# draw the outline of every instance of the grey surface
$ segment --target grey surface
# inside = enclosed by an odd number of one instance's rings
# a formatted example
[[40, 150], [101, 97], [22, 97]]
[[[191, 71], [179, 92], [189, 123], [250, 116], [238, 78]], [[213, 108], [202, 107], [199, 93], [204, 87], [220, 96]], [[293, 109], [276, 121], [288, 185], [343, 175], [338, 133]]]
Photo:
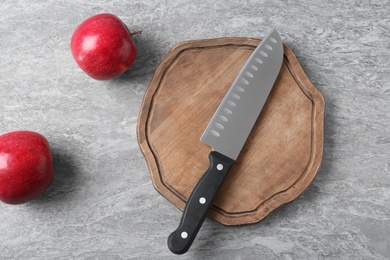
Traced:
[[[0, 204], [0, 259], [390, 259], [390, 253], [390, 4], [388, 0], [358, 1], [231, 1], [159, 1], [155, 0], [135, 1], [0, 1], [0, 133], [26, 128], [41, 133], [47, 137], [52, 147], [56, 171], [55, 181], [46, 194], [35, 201], [16, 206]], [[210, 220], [206, 221], [191, 249], [186, 255], [179, 257], [172, 255], [166, 247], [166, 238], [177, 225], [181, 213], [154, 190], [145, 161], [137, 145], [136, 123], [143, 96], [158, 64], [174, 45], [185, 40], [235, 36], [260, 38], [274, 26], [281, 32], [282, 39], [293, 50], [311, 81], [324, 95], [326, 102], [324, 159], [320, 172], [308, 190], [294, 202], [281, 208], [258, 224], [239, 227], [224, 227]], [[78, 24], [88, 17], [101, 12], [111, 12], [121, 17], [131, 30], [143, 30], [142, 34], [135, 38], [140, 53], [132, 69], [121, 78], [111, 81], [101, 82], [88, 78], [76, 65], [71, 56], [69, 48], [70, 37]]]

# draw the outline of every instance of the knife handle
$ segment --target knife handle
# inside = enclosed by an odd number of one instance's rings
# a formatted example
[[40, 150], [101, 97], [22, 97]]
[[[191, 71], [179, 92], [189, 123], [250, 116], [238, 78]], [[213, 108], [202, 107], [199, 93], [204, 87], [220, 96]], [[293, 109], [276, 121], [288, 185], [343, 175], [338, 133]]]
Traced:
[[197, 184], [191, 194], [188, 200], [185, 208], [178, 228], [170, 234], [167, 241], [169, 249], [176, 254], [183, 254], [188, 251], [207, 215], [217, 194], [221, 187], [230, 169], [234, 162], [235, 161], [215, 151], [212, 151], [209, 156], [210, 162], [209, 168]]

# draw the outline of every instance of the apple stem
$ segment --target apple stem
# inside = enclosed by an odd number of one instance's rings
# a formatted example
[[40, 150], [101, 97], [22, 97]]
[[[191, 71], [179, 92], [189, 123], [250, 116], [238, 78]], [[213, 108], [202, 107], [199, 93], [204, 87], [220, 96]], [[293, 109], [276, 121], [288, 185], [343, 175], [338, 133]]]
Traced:
[[137, 31], [129, 34], [132, 36], [137, 34], [141, 34], [143, 32], [141, 31]]

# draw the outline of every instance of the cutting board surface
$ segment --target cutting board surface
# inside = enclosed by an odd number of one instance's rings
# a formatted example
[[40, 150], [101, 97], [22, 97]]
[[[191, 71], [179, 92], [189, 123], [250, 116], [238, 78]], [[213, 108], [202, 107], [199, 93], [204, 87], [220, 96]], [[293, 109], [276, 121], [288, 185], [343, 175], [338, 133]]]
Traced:
[[[210, 147], [200, 142], [200, 138], [207, 125], [224, 96], [246, 61], [260, 41], [256, 39], [242, 38], [222, 38], [184, 42], [177, 45], [171, 50], [158, 67], [148, 89], [145, 94], [138, 123], [138, 140], [147, 162], [153, 183], [158, 192], [180, 209], [183, 210], [193, 188], [208, 168]], [[310, 184], [318, 172], [322, 160], [323, 144], [324, 99], [317, 89], [311, 84], [291, 50], [284, 45], [284, 62], [273, 89], [244, 147], [214, 203], [208, 216], [225, 225], [238, 225], [258, 222], [282, 205], [290, 202], [299, 196]]]

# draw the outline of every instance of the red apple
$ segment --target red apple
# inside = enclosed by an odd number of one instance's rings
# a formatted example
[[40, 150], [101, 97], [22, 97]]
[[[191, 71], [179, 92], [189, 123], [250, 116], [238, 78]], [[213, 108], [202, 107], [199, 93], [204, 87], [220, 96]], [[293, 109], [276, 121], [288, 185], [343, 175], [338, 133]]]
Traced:
[[52, 157], [49, 144], [45, 137], [37, 133], [29, 131], [15, 131], [0, 136], [0, 200], [9, 204], [20, 204], [31, 200], [43, 194], [49, 187], [53, 181], [54, 173], [54, 169], [52, 161]]
[[133, 40], [132, 35], [127, 27], [117, 16], [110, 14], [98, 14], [87, 19], [77, 28], [72, 37], [71, 42], [71, 51], [74, 58], [79, 66], [86, 74], [95, 79], [100, 80], [106, 80], [115, 78], [121, 75], [128, 70], [135, 60], [137, 51], [136, 46]]

